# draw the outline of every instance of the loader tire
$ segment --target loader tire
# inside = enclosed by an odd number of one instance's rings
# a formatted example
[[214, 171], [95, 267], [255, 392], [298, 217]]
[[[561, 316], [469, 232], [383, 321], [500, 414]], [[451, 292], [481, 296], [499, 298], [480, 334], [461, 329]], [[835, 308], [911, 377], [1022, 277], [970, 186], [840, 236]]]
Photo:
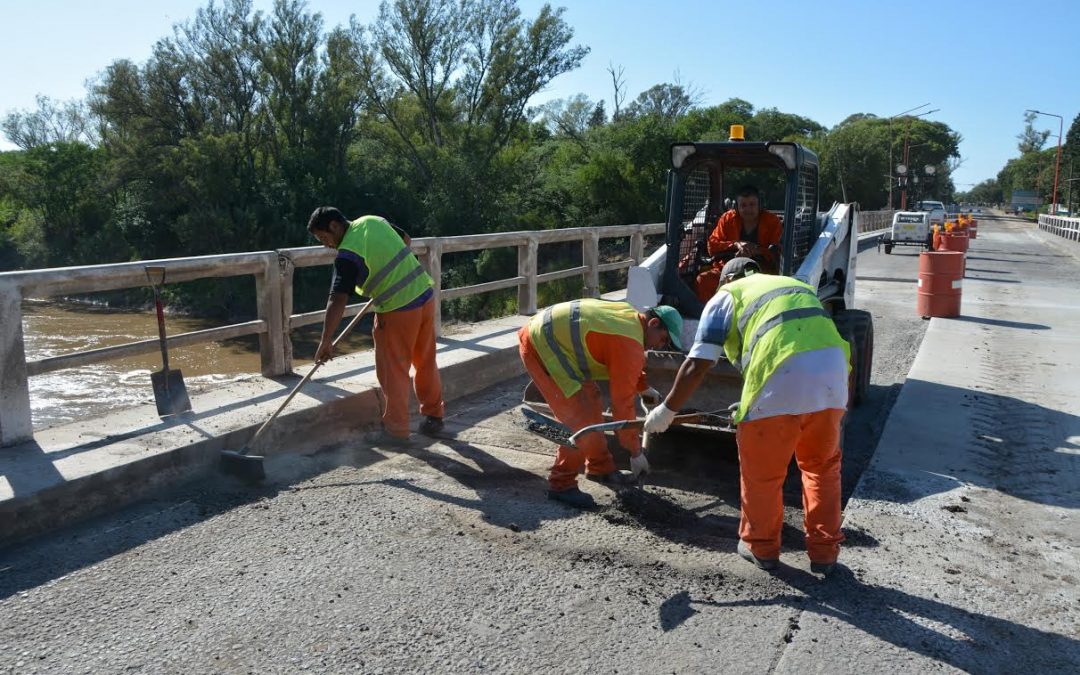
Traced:
[[844, 310], [833, 316], [839, 332], [851, 345], [851, 370], [849, 380], [849, 407], [857, 406], [863, 402], [868, 394], [872, 371], [874, 344], [873, 322], [871, 314], [863, 310]]

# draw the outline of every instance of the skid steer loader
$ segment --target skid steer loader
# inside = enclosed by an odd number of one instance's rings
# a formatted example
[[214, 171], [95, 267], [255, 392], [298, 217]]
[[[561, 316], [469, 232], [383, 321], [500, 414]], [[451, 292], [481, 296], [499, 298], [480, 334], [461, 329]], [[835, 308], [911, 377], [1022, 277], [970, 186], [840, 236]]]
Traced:
[[[628, 301], [641, 309], [665, 303], [677, 308], [684, 318], [683, 345], [691, 345], [704, 304], [694, 291], [698, 273], [724, 261], [709, 258], [706, 242], [722, 213], [743, 185], [754, 184], [762, 195], [762, 209], [771, 208], [782, 220], [778, 273], [796, 278], [817, 288], [819, 298], [852, 348], [849, 406], [860, 403], [868, 391], [873, 353], [873, 328], [871, 314], [854, 308], [859, 211], [857, 204], [834, 204], [827, 212], [818, 213], [818, 186], [819, 162], [815, 153], [794, 142], [726, 142], [673, 143], [667, 182], [666, 243], [638, 267], [631, 268], [628, 280]], [[723, 409], [740, 399], [742, 381], [739, 372], [723, 359], [713, 369], [692, 400], [695, 410]], [[649, 383], [663, 391], [667, 391], [686, 355], [674, 352], [650, 352], [648, 362]]]

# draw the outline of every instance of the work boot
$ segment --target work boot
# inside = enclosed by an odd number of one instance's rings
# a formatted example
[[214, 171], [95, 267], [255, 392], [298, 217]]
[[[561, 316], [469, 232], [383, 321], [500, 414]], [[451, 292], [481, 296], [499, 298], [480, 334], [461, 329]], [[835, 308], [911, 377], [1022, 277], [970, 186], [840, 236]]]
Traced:
[[431, 436], [436, 435], [444, 429], [444, 423], [443, 418], [431, 416], [426, 416], [424, 420], [418, 427], [418, 432], [424, 435]]
[[586, 510], [594, 508], [596, 505], [592, 496], [583, 492], [576, 486], [569, 489], [557, 491], [553, 490], [548, 490], [547, 495], [549, 499], [560, 502], [581, 509]]
[[614, 470], [603, 474], [595, 474], [587, 473], [586, 478], [591, 481], [614, 487], [633, 485], [636, 481], [631, 474], [618, 470]]
[[364, 434], [363, 439], [367, 444], [375, 446], [404, 447], [411, 447], [411, 439], [407, 436], [402, 437], [391, 434], [384, 429], [381, 429]]
[[778, 559], [765, 559], [756, 557], [749, 548], [744, 541], [740, 539], [737, 548], [737, 552], [739, 556], [763, 570], [772, 570], [776, 569], [779, 563]]
[[830, 576], [836, 568], [836, 563], [820, 563], [811, 561], [810, 568], [811, 572], [822, 575], [826, 577]]

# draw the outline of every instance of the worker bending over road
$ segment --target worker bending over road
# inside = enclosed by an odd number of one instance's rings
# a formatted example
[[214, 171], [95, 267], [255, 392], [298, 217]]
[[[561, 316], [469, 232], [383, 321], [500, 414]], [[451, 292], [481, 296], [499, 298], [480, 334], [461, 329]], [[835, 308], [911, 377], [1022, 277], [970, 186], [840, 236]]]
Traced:
[[650, 433], [663, 433], [722, 354], [742, 373], [744, 382], [739, 407], [734, 418], [740, 464], [741, 512], [738, 555], [764, 569], [775, 569], [779, 560], [783, 519], [782, 485], [793, 453], [802, 475], [806, 547], [813, 572], [829, 575], [837, 559], [841, 540], [841, 464], [840, 431], [848, 400], [849, 345], [839, 334], [811, 286], [787, 277], [760, 273], [756, 262], [740, 256], [728, 262], [721, 271], [720, 288], [704, 309], [694, 342], [665, 401], [650, 412], [643, 428]]
[[[596, 381], [609, 381], [612, 415], [614, 420], [636, 420], [636, 398], [640, 392], [643, 403], [654, 405], [660, 401], [659, 393], [647, 385], [644, 372], [646, 349], [659, 349], [670, 343], [681, 350], [682, 319], [675, 309], [663, 305], [641, 313], [628, 303], [585, 299], [555, 305], [536, 315], [519, 330], [520, 354], [524, 366], [558, 420], [575, 432], [587, 426], [603, 422], [601, 394]], [[560, 445], [549, 478], [549, 498], [580, 508], [590, 508], [595, 505], [592, 497], [577, 487], [577, 475], [583, 466], [589, 479], [610, 484], [630, 482], [617, 470], [603, 433], [588, 433], [577, 441], [578, 449]], [[648, 471], [648, 463], [642, 450], [640, 432], [634, 428], [617, 431], [618, 442], [629, 452], [633, 479]]]
[[373, 334], [377, 377], [385, 400], [381, 430], [368, 435], [367, 442], [402, 445], [409, 443], [409, 414], [410, 366], [415, 368], [414, 388], [424, 420], [418, 429], [429, 436], [443, 429], [444, 406], [440, 376], [437, 368], [434, 318], [433, 283], [409, 248], [407, 235], [381, 217], [368, 215], [349, 222], [337, 208], [324, 206], [316, 209], [309, 218], [308, 229], [323, 245], [338, 250], [320, 343], [315, 356], [316, 361], [329, 360], [333, 355], [333, 334], [340, 322], [352, 291], [374, 300], [375, 318]]
[[778, 256], [782, 227], [779, 217], [769, 211], [761, 209], [760, 193], [755, 186], [746, 185], [737, 192], [736, 208], [722, 213], [708, 239], [707, 246], [708, 254], [715, 258], [719, 257], [711, 269], [701, 272], [696, 279], [697, 298], [706, 303], [714, 294], [719, 284], [720, 272], [724, 262], [732, 257], [746, 257], [759, 261], [759, 267], [770, 272], [778, 272]]

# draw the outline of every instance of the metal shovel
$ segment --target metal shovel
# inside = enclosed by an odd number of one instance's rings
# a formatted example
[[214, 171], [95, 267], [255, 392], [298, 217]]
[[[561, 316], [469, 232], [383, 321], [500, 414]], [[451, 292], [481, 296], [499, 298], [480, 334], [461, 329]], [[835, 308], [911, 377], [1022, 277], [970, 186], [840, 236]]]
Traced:
[[159, 341], [163, 364], [162, 370], [151, 373], [151, 378], [158, 415], [163, 417], [190, 411], [192, 408], [181, 371], [169, 369], [163, 306], [160, 295], [159, 286], [164, 284], [165, 276], [165, 267], [157, 266], [147, 266], [145, 271], [154, 293]]

